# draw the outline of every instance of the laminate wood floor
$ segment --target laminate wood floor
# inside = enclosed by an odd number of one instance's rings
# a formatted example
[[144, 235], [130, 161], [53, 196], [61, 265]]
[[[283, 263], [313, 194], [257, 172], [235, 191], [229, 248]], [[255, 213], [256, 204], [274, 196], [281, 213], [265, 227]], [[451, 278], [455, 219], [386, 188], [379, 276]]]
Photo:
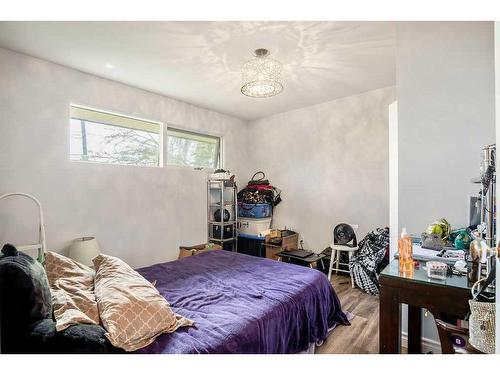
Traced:
[[372, 296], [365, 293], [358, 288], [352, 289], [349, 276], [341, 275], [332, 275], [331, 282], [341, 302], [343, 310], [351, 312], [354, 316], [350, 326], [339, 326], [332, 332], [322, 346], [316, 348], [316, 353], [321, 354], [378, 354], [379, 350], [378, 338], [379, 332], [379, 300], [378, 296]]

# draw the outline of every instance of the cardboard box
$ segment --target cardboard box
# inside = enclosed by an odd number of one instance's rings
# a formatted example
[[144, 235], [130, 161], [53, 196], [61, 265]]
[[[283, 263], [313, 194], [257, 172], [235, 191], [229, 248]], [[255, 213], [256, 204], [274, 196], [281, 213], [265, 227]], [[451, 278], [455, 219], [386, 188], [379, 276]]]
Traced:
[[216, 250], [222, 250], [222, 246], [217, 244], [209, 243], [211, 244], [204, 244], [192, 246], [180, 246], [179, 249], [179, 254], [178, 259], [184, 258], [184, 257], [196, 255], [207, 251]]

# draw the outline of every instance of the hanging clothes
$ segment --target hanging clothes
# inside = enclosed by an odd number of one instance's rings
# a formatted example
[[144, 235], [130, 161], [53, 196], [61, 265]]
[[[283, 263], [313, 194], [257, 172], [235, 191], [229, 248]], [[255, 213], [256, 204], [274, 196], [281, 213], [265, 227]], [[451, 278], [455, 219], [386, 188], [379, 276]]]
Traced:
[[352, 276], [357, 286], [367, 293], [373, 295], [379, 295], [379, 285], [378, 278], [383, 266], [387, 264], [386, 255], [389, 244], [389, 228], [377, 228], [367, 234], [363, 240], [359, 244], [359, 250], [354, 253], [349, 263], [349, 268]]

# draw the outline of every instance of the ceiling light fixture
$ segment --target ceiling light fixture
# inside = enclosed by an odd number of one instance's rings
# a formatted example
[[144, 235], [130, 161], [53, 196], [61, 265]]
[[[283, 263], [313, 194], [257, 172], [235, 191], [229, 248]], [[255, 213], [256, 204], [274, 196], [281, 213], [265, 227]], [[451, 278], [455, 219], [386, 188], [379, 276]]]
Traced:
[[255, 50], [255, 57], [244, 64], [242, 68], [242, 84], [241, 91], [245, 96], [260, 98], [274, 96], [282, 92], [283, 86], [281, 76], [282, 64], [276, 60], [272, 59], [268, 57], [270, 53], [267, 49], [260, 48], [260, 49]]

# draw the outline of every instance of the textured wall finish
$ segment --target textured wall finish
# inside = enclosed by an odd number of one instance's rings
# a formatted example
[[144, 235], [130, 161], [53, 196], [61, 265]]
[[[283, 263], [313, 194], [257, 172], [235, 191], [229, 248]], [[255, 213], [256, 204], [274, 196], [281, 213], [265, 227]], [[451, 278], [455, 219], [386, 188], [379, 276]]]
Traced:
[[[61, 251], [68, 245], [70, 240], [81, 235], [96, 235], [103, 252], [121, 257], [135, 267], [177, 258], [179, 244], [194, 244], [206, 241], [206, 171], [195, 171], [189, 168], [175, 167], [156, 168], [113, 165], [100, 165], [69, 161], [69, 102], [86, 105], [162, 122], [189, 129], [224, 135], [226, 168], [240, 175], [247, 175], [246, 146], [244, 142], [247, 127], [244, 121], [181, 102], [0, 48], [0, 192], [19, 191], [30, 193], [39, 198], [44, 206], [49, 250]], [[35, 212], [29, 203], [12, 199], [0, 206], [0, 242], [28, 243], [37, 240]]]
[[415, 22], [400, 24], [398, 28], [397, 73], [399, 147], [399, 225], [416, 234], [424, 230], [430, 222], [441, 217], [447, 218], [454, 228], [467, 225], [467, 195], [478, 193], [478, 187], [469, 180], [478, 176], [482, 147], [495, 142], [494, 67], [493, 22]]
[[[395, 84], [395, 24], [391, 22], [307, 22], [299, 21], [277, 22], [202, 22], [0, 22], [0, 46], [100, 76], [245, 119], [254, 119]], [[250, 59], [255, 48], [268, 48], [272, 57], [283, 63], [284, 91], [278, 96], [264, 100], [254, 100], [241, 94], [241, 66]], [[115, 65], [113, 69], [106, 68], [107, 64]]]
[[304, 238], [305, 247], [318, 252], [327, 247], [332, 241], [333, 226], [341, 222], [356, 223], [360, 225], [360, 237], [364, 236], [369, 230], [389, 225], [388, 150], [388, 105], [395, 100], [395, 88], [389, 87], [276, 115], [249, 123], [250, 154], [250, 164], [255, 171], [260, 170], [264, 171], [273, 184], [283, 189], [283, 201], [276, 209], [273, 223], [276, 228], [285, 226], [299, 231]]

